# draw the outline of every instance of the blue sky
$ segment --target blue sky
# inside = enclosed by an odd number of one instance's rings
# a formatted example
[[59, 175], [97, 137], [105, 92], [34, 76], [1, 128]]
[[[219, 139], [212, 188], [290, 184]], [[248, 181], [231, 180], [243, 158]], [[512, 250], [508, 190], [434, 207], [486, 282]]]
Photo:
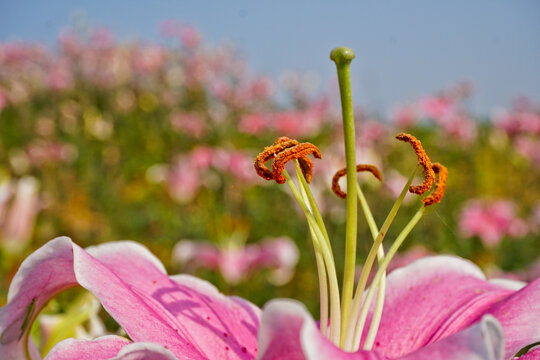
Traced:
[[42, 42], [53, 45], [60, 30], [72, 21], [74, 14], [84, 14], [92, 25], [109, 27], [120, 39], [129, 40], [138, 39], [159, 40], [158, 25], [164, 19], [174, 19], [197, 27], [208, 42], [215, 44], [227, 41], [238, 47], [255, 71], [276, 76], [292, 69], [315, 74], [325, 82], [335, 76], [333, 65], [327, 57], [334, 46], [346, 45], [354, 49], [357, 56], [352, 69], [355, 101], [375, 111], [385, 112], [394, 104], [442, 89], [461, 80], [471, 80], [475, 86], [475, 94], [469, 105], [475, 113], [486, 114], [495, 108], [508, 105], [519, 95], [526, 95], [536, 102], [540, 101], [540, 1], [532, 0], [508, 1], [493, 0], [415, 1], [336, 1], [320, 2], [305, 0], [239, 1], [213, 1], [158, 0], [74, 1], [0, 0], [0, 41], [24, 40]]

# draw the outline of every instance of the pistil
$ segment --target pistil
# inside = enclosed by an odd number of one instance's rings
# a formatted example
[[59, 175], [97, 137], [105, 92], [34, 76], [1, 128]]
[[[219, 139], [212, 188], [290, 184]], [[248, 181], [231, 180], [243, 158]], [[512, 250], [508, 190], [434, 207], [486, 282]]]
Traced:
[[342, 313], [340, 346], [344, 345], [345, 338], [344, 337], [348, 324], [354, 286], [355, 264], [356, 259], [357, 225], [356, 173], [355, 144], [355, 132], [350, 77], [350, 63], [354, 59], [355, 55], [351, 48], [344, 47], [338, 47], [331, 51], [330, 58], [336, 63], [341, 99], [346, 158], [347, 180], [347, 197], [346, 201], [347, 207], [344, 274], [342, 288], [342, 300], [341, 309]]

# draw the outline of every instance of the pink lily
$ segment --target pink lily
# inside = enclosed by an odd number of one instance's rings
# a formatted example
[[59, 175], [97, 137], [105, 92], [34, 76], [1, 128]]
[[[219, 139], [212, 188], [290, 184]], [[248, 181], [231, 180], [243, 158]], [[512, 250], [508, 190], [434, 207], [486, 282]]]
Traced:
[[521, 237], [528, 233], [528, 228], [526, 223], [515, 215], [515, 204], [509, 201], [500, 200], [489, 203], [485, 201], [475, 200], [471, 200], [465, 206], [462, 212], [460, 220], [460, 230], [466, 237], [478, 236], [485, 246], [492, 247], [497, 246], [504, 236]]
[[385, 310], [373, 351], [346, 352], [338, 348], [320, 333], [314, 320], [302, 305], [292, 300], [274, 300], [267, 304], [262, 313], [256, 306], [240, 298], [223, 296], [209, 283], [187, 275], [168, 276], [159, 260], [144, 247], [134, 242], [115, 242], [82, 249], [65, 236], [51, 241], [32, 254], [23, 262], [10, 287], [7, 305], [0, 309], [0, 352], [6, 360], [30, 358], [39, 359], [36, 349], [27, 336], [32, 322], [49, 299], [63, 290], [78, 285], [92, 292], [126, 332], [131, 340], [116, 336], [104, 336], [91, 341], [68, 339], [57, 344], [47, 356], [46, 360], [95, 359], [257, 359], [265, 360], [334, 359], [352, 360], [397, 358], [414, 359], [508, 359], [520, 349], [540, 339], [538, 321], [540, 314], [540, 278], [519, 290], [514, 282], [497, 284], [486, 281], [478, 268], [470, 262], [455, 257], [441, 256], [424, 258], [394, 272], [388, 276]]
[[[40, 209], [38, 188], [39, 184], [35, 178], [27, 176], [18, 180], [18, 182], [10, 186], [7, 181], [0, 184], [0, 246], [6, 251], [16, 253], [20, 252], [26, 248], [33, 232], [35, 219]], [[10, 191], [14, 192], [9, 210], [9, 212], [7, 207], [10, 195]], [[11, 186], [14, 190], [9, 190]]]
[[263, 268], [272, 269], [269, 280], [276, 285], [283, 285], [291, 279], [298, 259], [298, 250], [292, 239], [285, 237], [264, 239], [260, 244], [251, 244], [244, 246], [232, 242], [226, 246], [221, 247], [198, 241], [182, 240], [177, 243], [173, 250], [173, 261], [194, 270], [198, 268], [205, 268], [213, 270], [219, 270], [226, 281], [231, 284], [236, 284], [246, 279], [249, 274]]
[[[540, 317], [540, 278], [525, 286], [507, 280], [489, 283], [472, 263], [453, 257], [430, 257], [419, 260], [386, 276], [384, 272], [399, 246], [422, 217], [426, 207], [440, 201], [444, 193], [447, 171], [443, 165], [431, 162], [418, 140], [409, 134], [398, 134], [397, 139], [411, 144], [425, 173], [425, 182], [409, 190], [420, 195], [430, 190], [437, 172], [435, 191], [423, 199], [421, 207], [397, 237], [385, 256], [382, 247], [382, 241], [416, 173], [417, 166], [380, 229], [373, 218], [355, 176], [354, 120], [349, 96], [344, 96], [344, 124], [347, 164], [347, 219], [345, 277], [340, 295], [329, 236], [308, 184], [312, 174], [306, 155], [322, 156], [314, 144], [302, 143], [283, 137], [259, 154], [255, 162], [256, 173], [265, 179], [288, 184], [306, 216], [312, 237], [321, 287], [321, 320], [318, 326], [302, 304], [288, 300], [272, 300], [262, 311], [245, 300], [223, 296], [210, 284], [189, 276], [168, 276], [160, 262], [142, 246], [131, 242], [109, 243], [84, 250], [66, 238], [58, 238], [45, 245], [24, 261], [14, 278], [8, 294], [8, 304], [0, 310], [0, 353], [7, 359], [38, 358], [35, 348], [27, 338], [31, 323], [48, 299], [64, 289], [78, 284], [93, 293], [129, 336], [130, 340], [120, 337], [103, 337], [90, 341], [66, 340], [56, 345], [47, 356], [47, 360], [94, 359], [211, 359], [308, 360], [336, 359], [351, 360], [378, 359], [481, 359], [498, 360], [511, 357], [524, 347], [537, 343], [540, 338], [538, 324]], [[356, 240], [357, 194], [373, 237], [373, 243], [353, 297]], [[337, 64], [341, 88], [350, 95], [347, 66], [355, 55], [349, 48], [335, 48], [330, 56]], [[365, 292], [365, 282], [376, 255], [380, 263], [371, 287]], [[283, 167], [292, 158], [304, 163], [295, 162], [298, 187]], [[370, 305], [376, 288], [381, 290], [374, 305]], [[272, 172], [263, 165], [273, 156]], [[363, 327], [366, 322], [371, 324], [369, 329]], [[372, 165], [371, 172], [378, 175]]]

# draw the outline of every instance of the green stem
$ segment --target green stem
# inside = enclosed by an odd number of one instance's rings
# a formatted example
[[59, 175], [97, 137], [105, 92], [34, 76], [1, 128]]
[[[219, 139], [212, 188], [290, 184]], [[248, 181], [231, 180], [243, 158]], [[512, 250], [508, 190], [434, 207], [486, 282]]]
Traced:
[[[375, 275], [373, 282], [374, 283], [378, 282], [387, 268], [392, 258], [396, 253], [398, 249], [409, 234], [423, 216], [425, 209], [422, 203], [420, 208], [394, 241], [382, 263]], [[364, 303], [360, 312], [360, 316], [355, 328], [354, 337], [353, 349], [358, 349], [360, 345], [361, 337], [368, 312], [374, 293], [375, 287], [371, 286], [366, 295]], [[370, 327], [364, 346], [364, 350], [371, 350], [378, 328]]]
[[[356, 181], [355, 137], [354, 118], [351, 89], [350, 76], [350, 63], [355, 56], [353, 51], [349, 48], [343, 47], [339, 47], [332, 50], [330, 57], [336, 64], [337, 71], [340, 90], [343, 120], [346, 159], [347, 179], [347, 207], [344, 274], [343, 283], [341, 311], [342, 311], [341, 334], [344, 335], [347, 328], [354, 287], [355, 264], [356, 258], [357, 216]], [[342, 336], [339, 346], [343, 346], [345, 338]]]
[[357, 315], [359, 311], [363, 293], [365, 289], [367, 282], [375, 257], [382, 242], [401, 205], [404, 198], [407, 193], [409, 187], [412, 182], [418, 168], [418, 165], [412, 173], [403, 189], [386, 218], [371, 248], [363, 267], [356, 290], [352, 307], [353, 320], [349, 325], [346, 331], [345, 337], [346, 339], [344, 347], [346, 349], [351, 349], [353, 332], [356, 324]]

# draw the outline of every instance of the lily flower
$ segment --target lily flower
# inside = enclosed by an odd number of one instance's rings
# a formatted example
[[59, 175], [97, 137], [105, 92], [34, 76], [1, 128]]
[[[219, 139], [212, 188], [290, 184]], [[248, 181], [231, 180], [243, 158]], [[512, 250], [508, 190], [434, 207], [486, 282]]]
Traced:
[[[54, 295], [78, 284], [93, 293], [108, 312], [126, 332], [130, 339], [110, 335], [91, 340], [67, 339], [57, 344], [44, 359], [50, 360], [93, 359], [276, 359], [343, 359], [347, 360], [400, 358], [413, 359], [507, 359], [523, 347], [539, 340], [540, 334], [536, 320], [540, 315], [540, 279], [516, 291], [515, 282], [497, 284], [486, 280], [475, 265], [460, 258], [448, 256], [426, 257], [388, 275], [385, 309], [373, 351], [344, 352], [321, 334], [316, 323], [302, 304], [292, 300], [273, 300], [266, 305], [262, 313], [257, 307], [245, 300], [220, 294], [210, 283], [188, 275], [168, 276], [159, 260], [141, 245], [130, 241], [108, 243], [83, 249], [64, 236], [51, 241], [29, 256], [22, 264], [9, 289], [8, 304], [0, 309], [0, 353], [5, 360], [40, 358], [27, 333], [40, 310]], [[503, 329], [506, 340], [506, 347], [503, 340]]]
[[241, 233], [231, 237], [220, 247], [209, 243], [184, 239], [177, 243], [172, 252], [173, 262], [181, 264], [187, 269], [194, 271], [199, 268], [206, 268], [212, 270], [219, 271], [227, 283], [234, 285], [246, 280], [249, 274], [264, 268], [272, 269], [268, 280], [273, 284], [282, 285], [286, 283], [292, 278], [298, 258], [298, 249], [292, 240], [287, 237], [269, 238], [263, 239], [260, 244], [254, 244], [244, 245], [244, 237]]
[[[418, 163], [381, 227], [376, 224], [356, 177], [358, 172], [368, 171], [381, 181], [382, 177], [376, 166], [355, 163], [354, 125], [348, 66], [355, 54], [348, 48], [336, 48], [331, 55], [337, 66], [342, 98], [347, 166], [334, 175], [332, 190], [347, 201], [344, 278], [340, 292], [330, 238], [309, 187], [313, 166], [309, 155], [319, 159], [323, 154], [313, 145], [283, 137], [260, 153], [255, 162], [256, 174], [280, 184], [287, 183], [307, 219], [314, 249], [320, 288], [320, 320], [317, 324], [304, 306], [293, 300], [272, 300], [261, 310], [246, 300], [225, 296], [209, 283], [188, 275], [169, 276], [157, 258], [141, 245], [133, 242], [113, 242], [83, 249], [65, 237], [54, 239], [32, 254], [22, 263], [10, 286], [7, 304], [0, 309], [0, 353], [5, 360], [40, 359], [36, 348], [28, 336], [33, 321], [49, 299], [65, 289], [79, 285], [91, 292], [130, 337], [105, 336], [92, 340], [67, 339], [57, 344], [46, 356], [46, 360], [102, 359], [233, 360], [385, 360], [389, 359], [416, 360], [430, 359], [496, 360], [509, 359], [540, 343], [540, 278], [526, 285], [509, 280], [487, 281], [475, 265], [458, 257], [440, 256], [422, 258], [385, 276], [388, 265], [400, 246], [430, 206], [441, 201], [445, 191], [447, 171], [443, 165], [431, 162], [420, 142], [413, 135], [401, 133], [395, 138], [410, 144], [418, 157]], [[424, 198], [417, 212], [396, 238], [385, 255], [382, 242], [408, 190], [420, 196], [429, 192], [434, 183], [436, 189]], [[356, 255], [357, 204], [362, 208], [374, 242], [365, 261], [358, 282], [354, 276]], [[295, 165], [297, 184], [293, 182], [285, 167], [291, 159]], [[418, 169], [423, 169], [424, 180], [420, 185], [410, 186]], [[370, 287], [366, 285], [376, 258], [379, 263]], [[340, 188], [339, 181], [343, 175], [348, 179], [346, 193]], [[537, 356], [539, 351], [533, 348], [522, 360]], [[272, 170], [264, 165], [272, 159]]]
[[23, 251], [29, 243], [34, 227], [35, 220], [37, 215], [40, 210], [39, 187], [38, 181], [34, 178], [26, 175], [15, 183], [10, 183], [9, 178], [4, 179], [0, 179], [0, 248], [9, 253], [19, 253]]

